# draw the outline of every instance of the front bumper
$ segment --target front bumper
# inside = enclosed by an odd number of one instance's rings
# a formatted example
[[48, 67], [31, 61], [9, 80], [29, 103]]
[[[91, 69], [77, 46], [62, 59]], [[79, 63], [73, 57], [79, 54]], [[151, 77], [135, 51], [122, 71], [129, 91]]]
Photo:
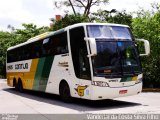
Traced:
[[[114, 98], [127, 96], [139, 94], [142, 90], [142, 82], [131, 86], [121, 87], [114, 87], [116, 88], [112, 87], [113, 88], [109, 87], [106, 87], [92, 86], [92, 90], [91, 94], [92, 92], [91, 96], [91, 100], [97, 100], [108, 99], [112, 99]], [[126, 92], [123, 92], [124, 91]]]

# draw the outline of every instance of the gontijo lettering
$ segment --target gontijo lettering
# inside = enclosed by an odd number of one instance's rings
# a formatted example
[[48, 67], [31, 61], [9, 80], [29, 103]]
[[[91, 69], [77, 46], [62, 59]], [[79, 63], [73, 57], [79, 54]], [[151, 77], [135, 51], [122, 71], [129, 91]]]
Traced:
[[11, 70], [16, 69], [14, 70], [24, 69], [28, 69], [28, 63], [23, 63], [19, 64], [15, 64], [13, 68], [13, 65], [9, 65], [7, 66], [7, 70]]
[[28, 69], [28, 63], [23, 63], [21, 64], [15, 64], [15, 69]]
[[24, 60], [26, 61], [21, 61], [10, 63], [6, 66], [7, 73], [8, 72], [29, 72], [30, 71], [31, 63], [32, 65], [32, 60]]

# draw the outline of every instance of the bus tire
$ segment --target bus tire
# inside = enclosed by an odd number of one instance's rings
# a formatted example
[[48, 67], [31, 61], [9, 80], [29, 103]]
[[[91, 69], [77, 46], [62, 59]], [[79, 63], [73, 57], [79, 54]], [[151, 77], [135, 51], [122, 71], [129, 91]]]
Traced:
[[62, 100], [63, 101], [67, 103], [71, 102], [72, 101], [71, 98], [69, 85], [65, 82], [62, 82], [60, 85], [59, 93], [60, 91], [60, 96]]
[[18, 80], [18, 91], [22, 93], [24, 90], [23, 89], [23, 85], [21, 80]]

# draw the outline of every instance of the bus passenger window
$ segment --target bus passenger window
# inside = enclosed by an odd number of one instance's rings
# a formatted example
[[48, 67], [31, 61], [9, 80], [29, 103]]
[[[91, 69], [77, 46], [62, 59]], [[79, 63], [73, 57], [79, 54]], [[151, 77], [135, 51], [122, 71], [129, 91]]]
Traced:
[[67, 42], [67, 32], [62, 32], [64, 33], [61, 33], [57, 35], [51, 37], [49, 41], [49, 45], [47, 46], [49, 54], [52, 55], [56, 55], [63, 54], [68, 52], [68, 51], [67, 47], [68, 49], [67, 45], [68, 47]]

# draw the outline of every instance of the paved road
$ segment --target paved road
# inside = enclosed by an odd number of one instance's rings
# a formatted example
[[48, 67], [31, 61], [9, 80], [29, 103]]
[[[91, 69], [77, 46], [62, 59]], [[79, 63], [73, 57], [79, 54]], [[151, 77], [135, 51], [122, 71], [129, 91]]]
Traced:
[[79, 100], [75, 99], [73, 103], [66, 103], [62, 102], [58, 96], [36, 92], [27, 91], [24, 93], [20, 93], [12, 88], [8, 87], [5, 80], [0, 80], [0, 113], [25, 114], [31, 114], [29, 113], [36, 114], [58, 114], [67, 113], [71, 114], [88, 113], [103, 113], [107, 114], [112, 113], [126, 113], [124, 114], [131, 113], [147, 113], [160, 114], [160, 93], [151, 93], [153, 92], [142, 93], [138, 95], [121, 98], [116, 99], [112, 100], [108, 100], [98, 101], [94, 103], [84, 100]]

